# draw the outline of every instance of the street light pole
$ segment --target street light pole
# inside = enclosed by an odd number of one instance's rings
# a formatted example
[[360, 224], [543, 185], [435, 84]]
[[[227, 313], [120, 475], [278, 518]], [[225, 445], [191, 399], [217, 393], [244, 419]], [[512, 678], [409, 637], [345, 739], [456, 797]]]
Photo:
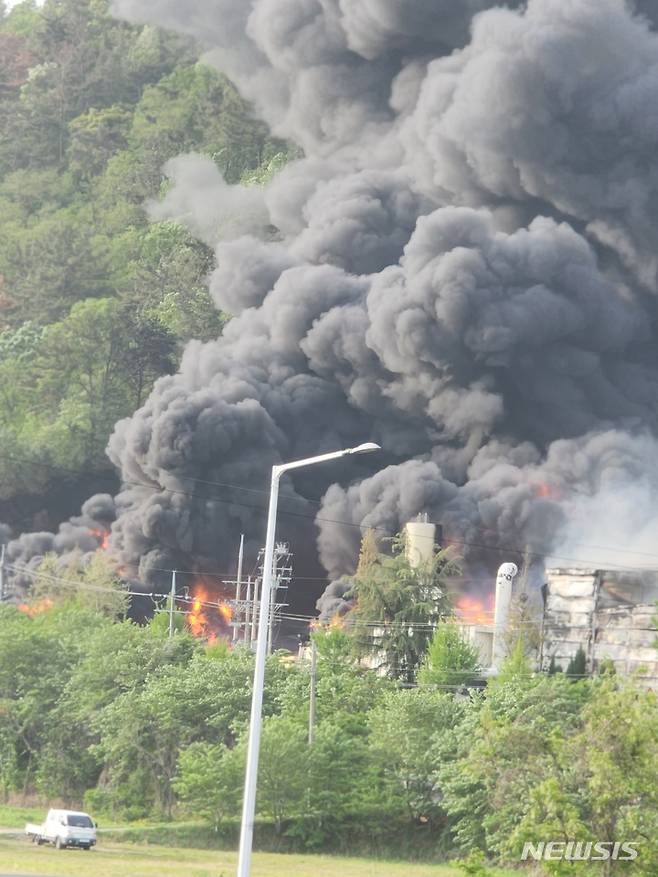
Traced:
[[357, 447], [329, 453], [272, 467], [271, 485], [259, 609], [258, 637], [255, 660], [243, 804], [237, 875], [241, 877], [250, 877], [259, 754], [262, 720], [262, 704], [273, 574], [276, 521], [280, 478], [285, 472], [351, 455], [368, 453], [380, 450], [379, 446], [373, 443], [366, 443]]

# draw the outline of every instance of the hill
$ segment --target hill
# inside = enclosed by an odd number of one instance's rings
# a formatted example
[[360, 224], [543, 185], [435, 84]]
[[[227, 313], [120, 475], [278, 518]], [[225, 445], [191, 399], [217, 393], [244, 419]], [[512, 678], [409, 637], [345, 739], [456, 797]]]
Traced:
[[26, 0], [0, 16], [0, 448], [0, 518], [20, 530], [49, 528], [78, 509], [82, 500], [96, 490], [112, 490], [117, 482], [103, 451], [114, 424], [140, 406], [157, 376], [173, 371], [187, 339], [217, 337], [226, 318], [211, 303], [204, 280], [213, 264], [213, 251], [174, 222], [149, 222], [145, 206], [167, 188], [162, 168], [168, 158], [189, 151], [210, 155], [229, 182], [258, 179], [286, 146], [272, 139], [224, 75], [198, 61], [195, 43], [151, 26], [132, 26], [109, 17], [107, 0], [47, 0], [41, 8]]

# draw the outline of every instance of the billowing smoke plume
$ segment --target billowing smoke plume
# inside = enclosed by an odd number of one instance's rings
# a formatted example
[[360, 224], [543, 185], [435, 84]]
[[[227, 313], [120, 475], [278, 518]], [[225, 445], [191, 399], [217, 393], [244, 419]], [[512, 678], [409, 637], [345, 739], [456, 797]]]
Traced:
[[[57, 534], [48, 531], [24, 533], [14, 539], [9, 538], [8, 528], [0, 525], [0, 542], [6, 542], [6, 563], [14, 589], [20, 591], [29, 589], [34, 579], [32, 572], [39, 564], [47, 553], [59, 555], [63, 567], [73, 561], [84, 561], [85, 556], [92, 554], [100, 547], [107, 546], [111, 527], [116, 515], [114, 499], [109, 494], [97, 494], [82, 505], [81, 514], [60, 525]], [[4, 532], [5, 538], [1, 538]]]
[[[177, 375], [160, 379], [142, 410], [118, 424], [107, 451], [124, 479], [112, 532], [113, 549], [148, 582], [158, 570], [182, 563], [226, 567], [242, 530], [258, 543], [271, 464], [373, 439], [384, 447], [382, 461], [299, 474], [283, 503], [283, 520], [297, 535], [316, 510], [309, 502], [324, 495], [317, 519], [320, 559], [334, 578], [352, 571], [363, 525], [393, 531], [421, 511], [428, 511], [464, 554], [496, 567], [507, 549], [601, 557], [591, 521], [617, 545], [645, 550], [629, 541], [638, 531], [633, 499], [649, 518], [640, 530], [644, 546], [655, 523], [658, 392], [656, 312], [658, 233], [658, 41], [654, 3], [617, 0], [536, 0], [499, 5], [481, 0], [204, 0], [113, 0], [116, 15], [192, 33], [207, 49], [206, 59], [228, 74], [276, 134], [302, 147], [304, 157], [291, 163], [263, 189], [227, 186], [209, 159], [181, 156], [165, 168], [173, 182], [163, 202], [149, 207], [153, 218], [175, 218], [217, 249], [210, 290], [217, 305], [234, 315], [218, 342], [189, 344]], [[320, 603], [324, 615], [343, 610], [346, 584], [336, 581]]]
[[339, 579], [330, 583], [325, 589], [319, 601], [317, 606], [319, 613], [318, 619], [320, 623], [325, 624], [329, 623], [333, 620], [347, 614], [354, 604], [350, 597], [353, 586], [351, 582], [347, 580]]

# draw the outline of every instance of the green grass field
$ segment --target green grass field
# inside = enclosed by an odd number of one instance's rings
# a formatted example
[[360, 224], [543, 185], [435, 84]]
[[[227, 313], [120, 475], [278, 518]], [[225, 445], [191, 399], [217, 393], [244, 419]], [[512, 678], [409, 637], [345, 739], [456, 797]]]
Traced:
[[0, 828], [18, 828], [23, 829], [26, 822], [42, 823], [46, 811], [43, 806], [27, 807], [0, 805]]
[[[0, 837], [0, 873], [19, 875], [47, 875], [51, 877], [179, 877], [233, 877], [236, 869], [236, 854], [232, 852], [211, 851], [101, 842], [98, 848], [90, 852], [74, 850], [57, 851], [52, 847], [36, 847], [23, 838]], [[253, 860], [252, 877], [463, 877], [463, 873], [454, 867], [438, 865], [395, 862], [314, 855], [293, 855], [256, 853]]]

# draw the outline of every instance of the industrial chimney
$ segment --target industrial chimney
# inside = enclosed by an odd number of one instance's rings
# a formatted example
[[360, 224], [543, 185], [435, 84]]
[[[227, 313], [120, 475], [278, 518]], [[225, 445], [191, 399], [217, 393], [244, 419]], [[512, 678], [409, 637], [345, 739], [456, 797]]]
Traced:
[[414, 521], [410, 521], [405, 525], [406, 547], [407, 558], [411, 566], [415, 568], [430, 560], [432, 556], [435, 542], [436, 530], [436, 525], [428, 521], [428, 513], [421, 513]]
[[505, 639], [512, 596], [513, 581], [518, 572], [518, 568], [516, 564], [510, 562], [501, 564], [498, 570], [496, 580], [493, 639], [492, 648], [492, 669], [498, 669], [506, 657], [506, 646]]

